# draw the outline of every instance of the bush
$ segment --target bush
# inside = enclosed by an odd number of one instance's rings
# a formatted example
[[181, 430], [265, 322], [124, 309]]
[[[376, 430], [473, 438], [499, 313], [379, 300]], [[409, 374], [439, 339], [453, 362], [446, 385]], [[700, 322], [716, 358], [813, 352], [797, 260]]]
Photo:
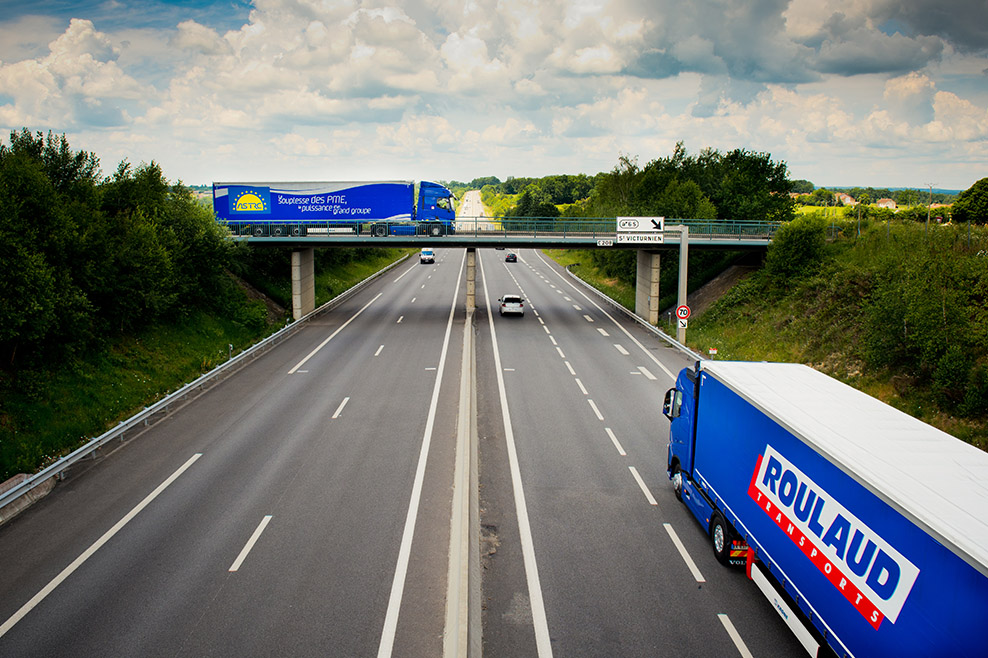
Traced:
[[783, 225], [773, 238], [766, 257], [766, 268], [777, 284], [782, 285], [791, 280], [806, 275], [814, 270], [824, 254], [826, 227], [825, 221], [816, 216], [808, 216], [794, 220]]

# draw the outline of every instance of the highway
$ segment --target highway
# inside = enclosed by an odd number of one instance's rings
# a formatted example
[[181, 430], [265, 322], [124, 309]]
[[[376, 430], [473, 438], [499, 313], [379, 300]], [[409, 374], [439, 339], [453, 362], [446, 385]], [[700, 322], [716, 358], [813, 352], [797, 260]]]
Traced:
[[[443, 653], [448, 549], [464, 330], [464, 252], [435, 242], [437, 263], [423, 266], [413, 257], [233, 376], [110, 454], [73, 471], [51, 494], [0, 531], [0, 656], [246, 655], [439, 656]], [[745, 575], [716, 563], [703, 530], [674, 497], [664, 470], [669, 422], [661, 415], [661, 398], [679, 369], [689, 364], [681, 354], [585, 295], [538, 250], [521, 249], [517, 263], [504, 263], [505, 250], [478, 250], [477, 307], [469, 328], [475, 340], [482, 538], [484, 653], [489, 656], [792, 656], [803, 650]], [[496, 301], [504, 293], [519, 293], [527, 300], [524, 317], [498, 316]]]

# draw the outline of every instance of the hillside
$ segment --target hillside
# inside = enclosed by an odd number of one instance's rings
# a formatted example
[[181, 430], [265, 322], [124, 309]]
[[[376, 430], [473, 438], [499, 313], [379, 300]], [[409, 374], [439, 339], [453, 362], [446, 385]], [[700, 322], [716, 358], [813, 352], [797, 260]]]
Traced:
[[804, 362], [982, 449], [988, 449], [988, 228], [963, 225], [930, 226], [909, 222], [863, 222], [859, 234], [856, 222], [834, 223], [812, 216], [794, 221], [781, 232], [769, 252], [763, 267], [743, 278], [706, 311], [691, 316], [687, 339], [688, 346], [703, 354], [716, 347], [718, 359]]

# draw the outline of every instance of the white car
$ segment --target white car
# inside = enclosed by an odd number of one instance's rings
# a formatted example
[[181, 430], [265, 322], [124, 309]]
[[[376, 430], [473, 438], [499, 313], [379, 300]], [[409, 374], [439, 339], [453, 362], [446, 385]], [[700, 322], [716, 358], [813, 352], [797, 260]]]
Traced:
[[513, 294], [507, 294], [498, 300], [499, 306], [499, 314], [502, 315], [509, 314], [524, 315], [524, 301], [521, 296]]
[[435, 263], [435, 258], [433, 250], [426, 248], [422, 248], [420, 254], [420, 264], [430, 264]]

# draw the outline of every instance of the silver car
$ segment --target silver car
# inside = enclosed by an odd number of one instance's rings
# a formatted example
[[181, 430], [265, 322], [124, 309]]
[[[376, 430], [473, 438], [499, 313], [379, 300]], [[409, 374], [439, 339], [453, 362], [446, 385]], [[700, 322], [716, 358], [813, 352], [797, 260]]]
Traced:
[[499, 314], [502, 315], [509, 314], [524, 315], [524, 300], [520, 295], [508, 294], [498, 300], [499, 306]]

